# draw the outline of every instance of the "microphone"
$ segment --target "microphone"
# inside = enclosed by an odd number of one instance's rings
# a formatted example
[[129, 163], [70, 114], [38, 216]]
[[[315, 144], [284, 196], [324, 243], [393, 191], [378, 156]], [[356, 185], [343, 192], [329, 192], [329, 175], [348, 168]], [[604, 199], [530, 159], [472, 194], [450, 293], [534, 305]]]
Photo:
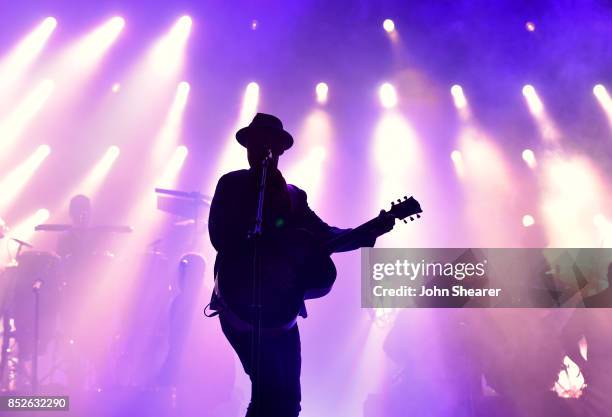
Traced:
[[272, 159], [273, 157], [273, 153], [271, 148], [269, 148], [266, 150], [266, 154], [262, 161], [262, 165], [264, 166], [267, 166]]

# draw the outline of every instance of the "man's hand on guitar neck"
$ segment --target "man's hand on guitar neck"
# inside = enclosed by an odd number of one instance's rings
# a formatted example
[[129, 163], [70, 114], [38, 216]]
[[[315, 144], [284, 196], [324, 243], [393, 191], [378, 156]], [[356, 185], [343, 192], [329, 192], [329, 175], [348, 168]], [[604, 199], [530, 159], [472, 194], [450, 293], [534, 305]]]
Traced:
[[384, 210], [381, 210], [378, 217], [377, 221], [373, 229], [372, 228], [372, 233], [374, 237], [378, 237], [386, 233], [390, 232], [393, 228], [395, 224], [395, 217], [390, 213]]
[[364, 247], [373, 247], [375, 243], [377, 238], [382, 235], [387, 233], [393, 229], [395, 222], [395, 217], [390, 213], [382, 209], [372, 225], [363, 231], [364, 238], [369, 243]]

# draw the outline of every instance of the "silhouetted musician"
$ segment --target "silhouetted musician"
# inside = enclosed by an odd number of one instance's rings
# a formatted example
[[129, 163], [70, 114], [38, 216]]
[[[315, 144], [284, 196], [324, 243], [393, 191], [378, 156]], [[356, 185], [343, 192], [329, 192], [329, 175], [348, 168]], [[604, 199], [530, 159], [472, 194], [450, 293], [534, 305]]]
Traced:
[[[303, 300], [320, 296], [327, 293], [332, 284], [312, 273], [304, 283], [299, 276], [300, 239], [291, 238], [293, 232], [305, 232], [311, 243], [323, 243], [350, 230], [330, 226], [321, 220], [308, 206], [306, 192], [293, 185], [288, 185], [277, 167], [279, 157], [293, 145], [293, 139], [276, 116], [258, 113], [249, 126], [238, 130], [236, 140], [247, 149], [250, 169], [231, 172], [220, 177], [211, 205], [209, 221], [210, 240], [218, 253], [215, 264], [216, 287], [211, 302], [211, 309], [218, 311], [223, 332], [238, 355], [246, 373], [250, 376], [253, 390], [246, 416], [276, 417], [298, 416], [300, 409], [300, 368], [301, 364], [299, 331], [295, 320], [290, 320], [292, 311], [297, 311], [302, 317], [306, 317]], [[266, 184], [263, 214], [263, 230], [258, 251], [261, 258], [262, 313], [263, 329], [260, 344], [259, 372], [254, 372], [252, 357], [253, 318], [250, 313], [253, 285], [253, 242], [248, 236], [255, 220], [262, 162], [271, 153]], [[359, 234], [333, 251], [338, 252], [373, 246], [377, 237], [393, 227], [394, 218], [384, 219], [374, 228]]]

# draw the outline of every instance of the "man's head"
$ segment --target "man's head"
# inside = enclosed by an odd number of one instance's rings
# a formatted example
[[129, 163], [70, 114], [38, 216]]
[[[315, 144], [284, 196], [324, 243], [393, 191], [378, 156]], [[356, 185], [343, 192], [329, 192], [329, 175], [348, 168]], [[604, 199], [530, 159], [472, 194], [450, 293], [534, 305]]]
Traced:
[[83, 228], [88, 226], [90, 221], [91, 213], [91, 201], [87, 196], [83, 195], [76, 195], [71, 199], [70, 204], [69, 211], [70, 217], [75, 227]]
[[283, 154], [285, 150], [289, 149], [293, 144], [293, 139], [291, 135], [283, 129], [282, 122], [277, 117], [262, 113], [258, 113], [250, 124], [246, 127], [239, 130], [236, 134], [236, 138], [239, 143], [247, 149], [249, 164], [252, 168], [257, 168], [268, 154], [271, 150], [273, 157], [271, 167], [276, 168], [279, 156]]

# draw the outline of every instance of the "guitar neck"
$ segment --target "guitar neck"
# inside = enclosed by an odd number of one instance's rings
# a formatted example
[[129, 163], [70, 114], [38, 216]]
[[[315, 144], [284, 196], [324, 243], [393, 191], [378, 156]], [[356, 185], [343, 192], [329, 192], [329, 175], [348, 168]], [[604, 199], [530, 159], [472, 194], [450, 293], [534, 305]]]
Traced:
[[323, 246], [324, 251], [330, 254], [345, 246], [353, 241], [360, 235], [365, 232], [374, 228], [379, 220], [379, 217], [376, 217], [348, 231], [324, 243]]

